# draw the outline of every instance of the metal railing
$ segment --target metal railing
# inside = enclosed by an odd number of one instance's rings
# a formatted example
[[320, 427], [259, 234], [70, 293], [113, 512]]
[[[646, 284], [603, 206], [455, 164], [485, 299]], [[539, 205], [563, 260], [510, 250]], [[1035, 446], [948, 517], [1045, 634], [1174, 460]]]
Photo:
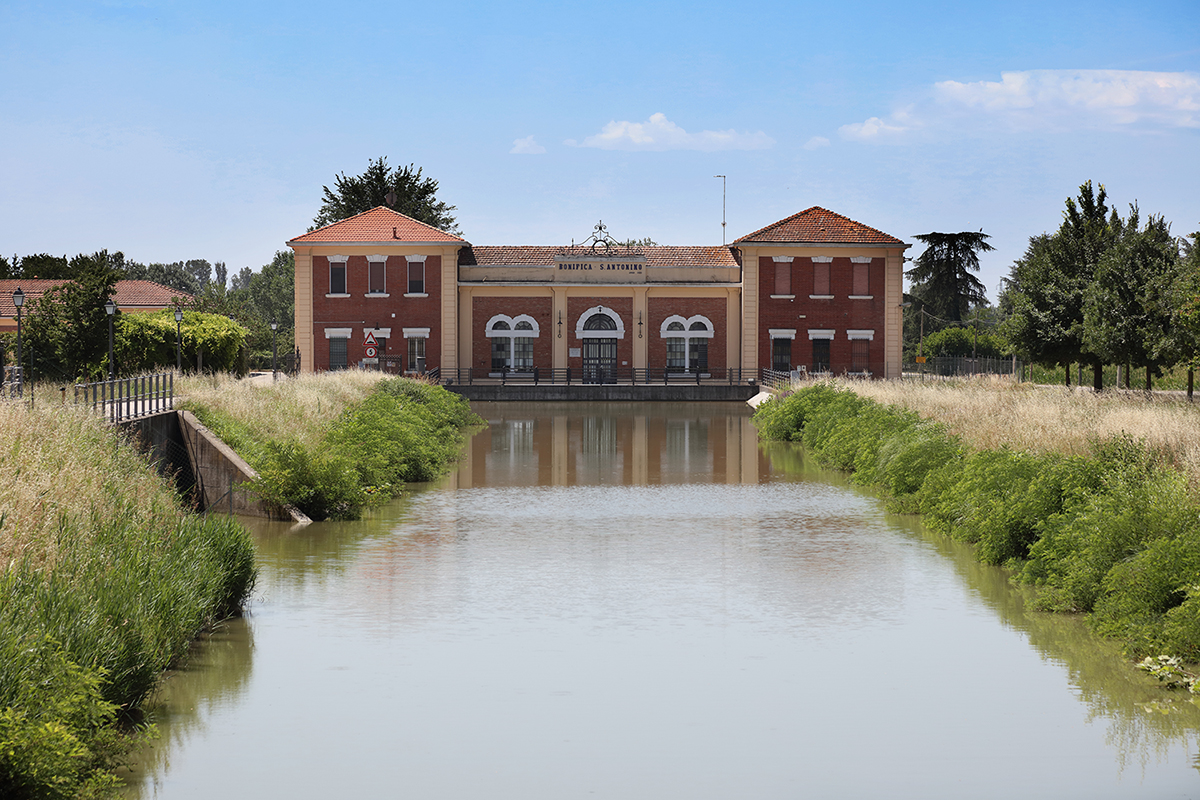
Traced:
[[1010, 358], [930, 357], [923, 363], [908, 363], [903, 366], [904, 377], [961, 377], [977, 375], [1000, 375], [1005, 376], [1020, 375], [1024, 363], [1018, 359]]
[[113, 423], [159, 413], [173, 409], [173, 372], [148, 375], [75, 385], [75, 404], [80, 405], [90, 405], [93, 410], [103, 414]]
[[711, 368], [704, 371], [693, 371], [670, 368], [640, 368], [620, 366], [616, 367], [593, 367], [497, 369], [470, 367], [441, 371], [441, 381], [446, 384], [489, 385], [586, 385], [609, 384], [633, 385], [642, 384], [732, 384], [746, 382], [755, 383], [760, 378], [755, 371], [736, 368]]
[[3, 366], [2, 382], [0, 380], [0, 398], [11, 399], [15, 399], [22, 396], [23, 392], [23, 369], [17, 365]]

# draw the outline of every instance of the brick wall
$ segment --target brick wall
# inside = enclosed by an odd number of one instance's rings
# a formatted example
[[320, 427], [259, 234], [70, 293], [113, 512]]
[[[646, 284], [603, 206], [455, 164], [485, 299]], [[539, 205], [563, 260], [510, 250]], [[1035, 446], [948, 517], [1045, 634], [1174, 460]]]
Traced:
[[352, 332], [348, 347], [347, 360], [352, 367], [365, 357], [362, 328], [392, 328], [384, 355], [404, 355], [407, 369], [407, 343], [403, 337], [402, 328], [430, 328], [430, 334], [426, 344], [426, 368], [439, 367], [440, 339], [441, 255], [429, 255], [425, 262], [425, 297], [404, 297], [408, 287], [408, 262], [404, 256], [389, 256], [385, 264], [385, 286], [387, 297], [368, 296], [368, 262], [366, 256], [350, 256], [346, 264], [346, 286], [349, 297], [326, 297], [330, 287], [328, 257], [313, 256], [313, 310], [314, 368], [326, 371], [329, 367], [329, 342], [325, 335], [325, 328], [350, 328]]
[[760, 365], [768, 368], [772, 365], [770, 329], [796, 329], [796, 337], [792, 345], [792, 368], [812, 368], [812, 346], [808, 337], [807, 329], [833, 329], [835, 334], [830, 346], [830, 368], [835, 374], [847, 371], [851, 368], [851, 346], [845, 331], [853, 329], [874, 329], [875, 335], [869, 346], [868, 369], [876, 377], [884, 376], [884, 280], [885, 258], [873, 258], [868, 268], [870, 300], [851, 300], [853, 273], [850, 257], [834, 257], [830, 267], [830, 293], [834, 298], [826, 300], [810, 300], [814, 285], [814, 265], [809, 257], [795, 257], [791, 263], [791, 289], [794, 299], [772, 299], [775, 289], [775, 263], [771, 257], [759, 257], [760, 292], [758, 353]]

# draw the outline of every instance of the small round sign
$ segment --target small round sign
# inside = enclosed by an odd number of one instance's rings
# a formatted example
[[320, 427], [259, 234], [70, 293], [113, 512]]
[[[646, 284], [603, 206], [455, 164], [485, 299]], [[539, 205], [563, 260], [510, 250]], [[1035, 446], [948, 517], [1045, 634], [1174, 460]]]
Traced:
[[372, 358], [376, 357], [377, 353], [376, 347], [366, 347], [366, 355], [368, 358]]

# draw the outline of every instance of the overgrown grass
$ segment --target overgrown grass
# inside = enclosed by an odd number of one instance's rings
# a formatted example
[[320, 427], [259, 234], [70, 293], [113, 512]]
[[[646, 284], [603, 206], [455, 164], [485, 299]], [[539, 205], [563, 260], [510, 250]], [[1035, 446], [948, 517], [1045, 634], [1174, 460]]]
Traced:
[[1010, 415], [987, 415], [983, 408], [1012, 402], [1011, 397], [984, 401], [973, 394], [979, 387], [962, 388], [961, 407], [948, 414], [955, 388], [939, 387], [919, 394], [939, 401], [927, 420], [910, 408], [881, 404], [856, 392], [906, 397], [912, 407], [915, 394], [909, 389], [856, 383], [853, 389], [818, 382], [765, 402], [753, 418], [765, 438], [800, 441], [823, 462], [853, 473], [854, 480], [883, 488], [896, 509], [923, 514], [930, 527], [974, 546], [980, 561], [1009, 566], [1018, 580], [1036, 588], [1039, 607], [1050, 610], [1087, 612], [1096, 631], [1120, 639], [1131, 656], [1171, 653], [1193, 661], [1200, 660], [1200, 499], [1185, 474], [1170, 463], [1177, 452], [1153, 446], [1126, 433], [1087, 437], [1086, 452], [1060, 452], [1052, 442], [1076, 444], [1078, 437], [1065, 434], [1027, 449], [1013, 445], [1029, 434], [1015, 431], [1006, 441], [998, 428]]
[[207, 626], [238, 610], [255, 579], [252, 542], [244, 529], [226, 518], [198, 518], [183, 511], [172, 487], [155, 473], [131, 445], [96, 418], [60, 406], [31, 411], [17, 404], [0, 403], [0, 552], [0, 795], [4, 798], [102, 796], [112, 792], [116, 781], [109, 770], [128, 744], [114, 726], [121, 709], [131, 710], [146, 697], [163, 671], [184, 654], [190, 641]]
[[1111, 392], [1071, 391], [1058, 387], [1018, 384], [1008, 379], [981, 379], [954, 381], [853, 381], [837, 384], [881, 403], [908, 409], [945, 426], [971, 449], [996, 449], [1004, 447], [1031, 453], [1073, 455], [1092, 454], [1098, 441], [1124, 436], [1138, 440], [1161, 462], [1185, 472], [1192, 484], [1200, 487], [1200, 403], [1191, 404], [1177, 398], [1159, 396], [1147, 397], [1141, 392]]
[[314, 519], [356, 517], [363, 508], [397, 495], [405, 483], [431, 480], [443, 473], [458, 456], [467, 428], [481, 423], [463, 398], [432, 384], [406, 378], [381, 378], [378, 373], [346, 371], [316, 374], [269, 384], [230, 380], [214, 385], [211, 378], [185, 382], [180, 388], [187, 398], [178, 405], [189, 409], [260, 473], [254, 489], [270, 502], [295, 505]]

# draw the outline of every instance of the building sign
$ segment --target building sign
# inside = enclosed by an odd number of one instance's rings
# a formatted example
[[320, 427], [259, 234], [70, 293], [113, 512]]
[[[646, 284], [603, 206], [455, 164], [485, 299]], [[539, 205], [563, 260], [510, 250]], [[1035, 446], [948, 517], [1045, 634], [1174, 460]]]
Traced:
[[610, 256], [594, 256], [577, 253], [556, 255], [554, 263], [556, 282], [588, 283], [645, 283], [645, 256], [633, 256], [625, 258], [614, 258]]

